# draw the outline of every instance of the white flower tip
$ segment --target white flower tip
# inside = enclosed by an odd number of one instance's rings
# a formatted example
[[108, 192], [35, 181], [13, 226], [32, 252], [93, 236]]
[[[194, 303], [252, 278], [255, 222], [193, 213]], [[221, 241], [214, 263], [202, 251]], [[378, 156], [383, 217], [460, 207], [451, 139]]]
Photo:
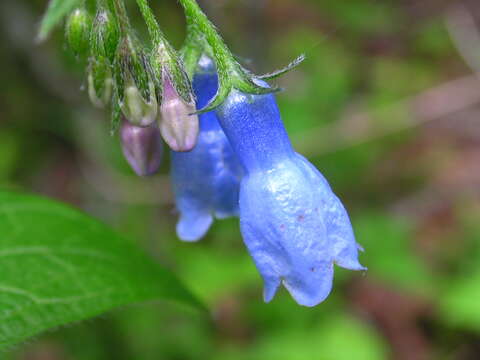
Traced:
[[192, 216], [188, 216], [182, 215], [176, 227], [177, 235], [182, 241], [189, 242], [195, 242], [199, 240], [206, 234], [210, 227], [213, 221], [212, 215], [208, 213], [197, 213]]
[[144, 127], [149, 126], [154, 123], [158, 113], [158, 104], [152, 86], [150, 90], [151, 92], [150, 98], [147, 102], [141, 94], [138, 88], [134, 85], [128, 85], [124, 91], [124, 100], [120, 106], [123, 113], [127, 120], [134, 125]]
[[111, 77], [107, 77], [104, 82], [103, 90], [101, 94], [97, 94], [94, 84], [94, 78], [92, 73], [89, 73], [87, 78], [88, 86], [88, 93], [90, 100], [94, 106], [100, 109], [104, 109], [110, 101], [112, 95], [113, 87], [113, 80]]

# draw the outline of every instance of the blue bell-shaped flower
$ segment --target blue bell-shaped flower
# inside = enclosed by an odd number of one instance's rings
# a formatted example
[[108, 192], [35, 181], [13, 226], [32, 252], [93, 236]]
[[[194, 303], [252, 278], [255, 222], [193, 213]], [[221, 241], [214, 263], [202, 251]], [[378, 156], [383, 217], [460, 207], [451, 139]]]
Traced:
[[331, 292], [334, 264], [353, 270], [365, 270], [358, 260], [358, 248], [346, 210], [332, 191], [328, 183], [315, 167], [293, 149], [284, 127], [273, 95], [250, 95], [234, 90], [217, 111], [220, 123], [245, 170], [240, 187], [240, 223], [244, 241], [264, 281], [264, 298], [267, 303], [273, 298], [280, 284], [285, 286], [297, 303], [306, 306], [314, 306], [323, 301]]
[[[177, 227], [177, 234], [183, 241], [196, 241], [203, 237], [210, 227], [214, 217], [221, 218], [238, 215], [238, 199], [239, 185], [243, 172], [242, 168], [218, 122], [215, 112], [209, 112], [199, 115], [200, 131], [196, 146], [189, 152], [178, 152], [172, 151], [172, 178], [177, 209], [180, 213], [180, 217]], [[193, 86], [197, 101], [197, 108], [203, 108], [216, 93], [218, 86], [218, 78], [213, 63], [204, 56], [200, 62], [198, 72], [194, 77]]]

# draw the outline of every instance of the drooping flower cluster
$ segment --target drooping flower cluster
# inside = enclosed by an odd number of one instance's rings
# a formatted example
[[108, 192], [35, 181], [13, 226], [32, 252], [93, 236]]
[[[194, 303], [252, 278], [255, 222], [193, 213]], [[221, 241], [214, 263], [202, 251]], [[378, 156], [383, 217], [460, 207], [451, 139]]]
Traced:
[[151, 47], [144, 47], [131, 27], [123, 0], [108, 1], [96, 0], [94, 9], [78, 8], [72, 12], [67, 22], [66, 35], [70, 47], [77, 56], [86, 55], [88, 94], [94, 106], [111, 109], [113, 129], [120, 125], [120, 137], [124, 156], [136, 174], [146, 176], [156, 173], [160, 167], [163, 151], [163, 140], [171, 149], [171, 172], [176, 204], [180, 217], [177, 226], [178, 237], [185, 241], [197, 241], [205, 235], [215, 218], [238, 216], [244, 241], [264, 282], [264, 300], [271, 301], [280, 285], [285, 287], [300, 305], [313, 306], [323, 301], [331, 291], [334, 265], [353, 270], [365, 269], [358, 261], [359, 246], [356, 242], [347, 212], [319, 171], [293, 149], [281, 119], [272, 88], [260, 79], [271, 79], [295, 67], [304, 57], [300, 57], [284, 69], [262, 76], [257, 76], [242, 67], [231, 53], [195, 0], [179, 0], [185, 11], [187, 22], [187, 38], [181, 53], [177, 53], [165, 38], [146, 0], [136, 0], [148, 29], [151, 41]]

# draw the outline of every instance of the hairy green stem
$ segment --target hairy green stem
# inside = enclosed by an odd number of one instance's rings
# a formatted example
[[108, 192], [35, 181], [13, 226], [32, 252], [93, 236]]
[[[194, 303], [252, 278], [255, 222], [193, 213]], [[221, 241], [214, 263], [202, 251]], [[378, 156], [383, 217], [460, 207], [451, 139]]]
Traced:
[[219, 71], [226, 70], [228, 66], [227, 64], [232, 56], [228, 48], [221, 37], [216, 30], [214, 26], [203, 12], [196, 1], [197, 0], [179, 0], [184, 9], [189, 30], [195, 33], [200, 31], [205, 37], [206, 40], [212, 48], [214, 54], [215, 54]]
[[[188, 34], [184, 53], [189, 56], [187, 69], [190, 73], [194, 58], [197, 56], [199, 49], [195, 42], [205, 45], [204, 41], [209, 45], [217, 67], [219, 86], [216, 96], [202, 109], [198, 112], [204, 112], [212, 110], [220, 105], [227, 97], [233, 89], [237, 89], [245, 93], [257, 94], [258, 95], [278, 91], [278, 87], [264, 87], [256, 83], [254, 79], [258, 77], [242, 67], [236, 60], [219, 34], [214, 26], [200, 8], [196, 0], [179, 0], [184, 9], [187, 21], [188, 30], [191, 34]], [[200, 52], [209, 48], [204, 46], [200, 50]], [[275, 75], [283, 73], [283, 71], [273, 73]]]
[[153, 44], [157, 44], [162, 41], [165, 41], [165, 37], [148, 3], [148, 0], [135, 0], [140, 10], [146, 24], [150, 36]]

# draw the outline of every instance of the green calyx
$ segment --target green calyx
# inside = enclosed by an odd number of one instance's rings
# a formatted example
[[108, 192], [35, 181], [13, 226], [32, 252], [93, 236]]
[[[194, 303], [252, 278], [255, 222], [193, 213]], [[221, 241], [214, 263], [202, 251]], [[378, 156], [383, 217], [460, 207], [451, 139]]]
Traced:
[[146, 55], [137, 40], [131, 35], [127, 35], [121, 39], [117, 51], [114, 64], [115, 72], [115, 82], [119, 99], [122, 103], [124, 95], [124, 91], [127, 86], [129, 87], [134, 86], [138, 89], [142, 97], [147, 100], [152, 96], [152, 85], [154, 76], [149, 62]]
[[158, 97], [160, 103], [163, 90], [163, 83], [166, 77], [168, 77], [180, 97], [187, 103], [194, 103], [194, 96], [190, 81], [181, 57], [170, 44], [163, 34], [157, 21], [151, 10], [147, 0], [136, 0], [138, 6], [146, 23], [152, 43], [152, 50], [150, 58], [150, 62], [156, 83]]
[[120, 35], [119, 29], [114, 17], [110, 11], [102, 5], [98, 7], [93, 25], [93, 30], [91, 35], [92, 55], [93, 57], [100, 56], [104, 57], [112, 63], [119, 43]]
[[196, 0], [179, 0], [185, 11], [187, 22], [187, 38], [185, 42], [182, 54], [187, 65], [187, 70], [189, 74], [193, 73], [197, 62], [201, 55], [205, 52], [211, 56], [215, 62], [219, 79], [219, 89], [215, 97], [202, 109], [197, 112], [201, 113], [211, 111], [223, 103], [226, 98], [234, 88], [243, 92], [259, 95], [274, 92], [280, 90], [276, 87], [266, 87], [259, 85], [256, 79], [270, 79], [281, 75], [292, 69], [304, 60], [304, 56], [299, 57], [285, 68], [263, 76], [258, 76], [253, 74], [241, 66], [230, 51], [217, 31], [198, 5]]
[[265, 75], [255, 75], [241, 65], [230, 51], [215, 27], [203, 12], [195, 0], [178, 0], [182, 6], [186, 17], [187, 34], [183, 48], [178, 52], [171, 46], [161, 30], [147, 0], [135, 0], [147, 27], [152, 45], [147, 52], [142, 44], [137, 39], [129, 20], [124, 0], [52, 0], [42, 21], [39, 38], [44, 39], [55, 25], [68, 16], [66, 27], [66, 37], [70, 48], [76, 55], [89, 55], [89, 68], [88, 72], [89, 94], [95, 105], [104, 106], [111, 101], [112, 119], [112, 128], [117, 127], [126, 93], [130, 99], [131, 109], [141, 109], [130, 113], [146, 113], [143, 108], [161, 104], [164, 84], [167, 78], [185, 104], [193, 104], [195, 99], [192, 88], [191, 82], [201, 56], [206, 55], [214, 61], [218, 73], [219, 87], [217, 94], [204, 108], [197, 111], [199, 113], [210, 111], [221, 105], [234, 89], [247, 93], [259, 95], [278, 91], [278, 87], [270, 86], [259, 80], [268, 80], [280, 76], [294, 68], [304, 60], [304, 55], [300, 56], [284, 68]]
[[151, 62], [155, 80], [156, 79], [159, 92], [160, 102], [162, 96], [165, 79], [168, 78], [178, 94], [186, 103], [194, 103], [195, 98], [194, 97], [189, 78], [185, 70], [182, 60], [175, 50], [166, 42], [160, 41], [155, 47], [151, 57]]
[[111, 101], [113, 90], [113, 81], [111, 67], [106, 58], [99, 56], [100, 57], [90, 59], [88, 74], [88, 93], [91, 101], [97, 108], [105, 108]]

